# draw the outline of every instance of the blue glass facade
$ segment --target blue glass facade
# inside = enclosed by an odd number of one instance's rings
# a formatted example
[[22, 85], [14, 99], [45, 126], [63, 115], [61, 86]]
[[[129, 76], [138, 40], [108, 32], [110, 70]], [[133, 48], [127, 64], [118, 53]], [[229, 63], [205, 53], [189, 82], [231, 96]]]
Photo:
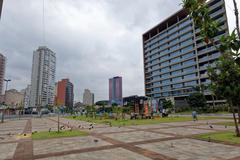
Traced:
[[[191, 19], [188, 15], [185, 10], [180, 10], [144, 34], [143, 35], [143, 51], [144, 63], [145, 85], [145, 90], [146, 96], [157, 98], [171, 97], [186, 96], [190, 94], [197, 85], [210, 83], [206, 72], [209, 65], [213, 66], [217, 59], [219, 58], [220, 54], [215, 47], [206, 44], [202, 39], [199, 32], [199, 29], [195, 27]], [[221, 30], [218, 35], [214, 38], [218, 40], [223, 35], [228, 34], [228, 28], [225, 7], [224, 0], [211, 0], [209, 2], [211, 17], [216, 20], [221, 24]]]

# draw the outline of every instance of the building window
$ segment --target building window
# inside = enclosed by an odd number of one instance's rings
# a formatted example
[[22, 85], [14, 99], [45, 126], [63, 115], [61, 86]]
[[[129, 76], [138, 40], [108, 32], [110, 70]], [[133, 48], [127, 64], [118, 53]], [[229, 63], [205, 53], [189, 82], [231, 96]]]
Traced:
[[195, 73], [193, 74], [186, 75], [185, 74], [184, 79], [191, 79], [196, 78], [196, 74]]
[[163, 91], [170, 90], [171, 90], [171, 86], [169, 85], [165, 86], [163, 86], [162, 89]]
[[195, 59], [191, 59], [191, 60], [186, 61], [181, 64], [185, 65], [190, 65], [195, 64]]
[[195, 52], [193, 50], [193, 52], [183, 55], [182, 58], [185, 59], [195, 56]]
[[172, 72], [172, 76], [175, 76], [181, 74], [182, 72], [183, 71], [180, 70]]
[[163, 79], [162, 84], [169, 84], [171, 82], [170, 79], [166, 79], [168, 80], [164, 80]]
[[170, 75], [170, 73], [166, 73], [166, 74], [161, 75], [161, 78], [168, 78]]
[[184, 85], [185, 87], [192, 86], [196, 86], [197, 85], [197, 81], [188, 81], [190, 82], [185, 82]]
[[184, 71], [182, 72], [187, 73], [195, 71], [196, 67], [195, 69], [195, 66], [191, 66], [193, 67], [189, 67], [182, 70]]
[[193, 49], [193, 45], [189, 45], [191, 46], [186, 47], [181, 50], [183, 54], [184, 53], [191, 51]]
[[177, 78], [172, 78], [172, 82], [175, 83], [181, 81], [182, 81], [182, 77], [175, 77]]
[[173, 88], [177, 89], [175, 88], [182, 88], [183, 86], [183, 84], [181, 83], [179, 84], [175, 84], [174, 83]]
[[161, 72], [166, 72], [170, 70], [169, 67], [165, 67], [167, 68], [163, 68], [162, 67]]
[[172, 70], [179, 69], [181, 68], [181, 64], [179, 62], [178, 64], [172, 65], [171, 68]]

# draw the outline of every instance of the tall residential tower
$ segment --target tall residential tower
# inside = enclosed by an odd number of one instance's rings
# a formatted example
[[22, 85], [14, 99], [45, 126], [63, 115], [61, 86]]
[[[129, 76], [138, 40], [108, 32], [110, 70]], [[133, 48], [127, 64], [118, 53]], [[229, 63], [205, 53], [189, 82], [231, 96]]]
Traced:
[[[215, 66], [215, 63], [221, 54], [219, 52], [215, 47], [210, 44], [206, 44], [203, 40], [200, 34], [200, 30], [195, 26], [192, 19], [184, 9], [181, 9], [145, 33], [143, 35], [143, 52], [144, 66], [145, 88], [145, 95], [156, 99], [173, 98], [176, 105], [186, 103], [186, 97], [193, 92], [196, 86], [204, 85], [208, 85], [210, 81], [207, 74], [207, 66]], [[219, 28], [220, 30], [218, 34], [214, 39], [219, 42], [220, 37], [228, 34], [228, 28], [225, 5], [224, 0], [210, 0], [208, 3], [210, 11], [210, 16], [215, 20], [219, 22]], [[206, 90], [204, 93], [207, 98], [209, 103], [211, 103], [211, 99], [210, 92]]]
[[122, 103], [122, 77], [112, 77], [114, 78], [110, 78], [109, 81], [109, 103], [111, 104], [115, 103], [119, 105], [122, 105], [123, 101]]
[[32, 73], [31, 80], [31, 89], [30, 106], [33, 107], [50, 105], [54, 105], [54, 100], [55, 84], [56, 64], [56, 58], [55, 53], [48, 48], [44, 46], [40, 47], [35, 51], [33, 53]]

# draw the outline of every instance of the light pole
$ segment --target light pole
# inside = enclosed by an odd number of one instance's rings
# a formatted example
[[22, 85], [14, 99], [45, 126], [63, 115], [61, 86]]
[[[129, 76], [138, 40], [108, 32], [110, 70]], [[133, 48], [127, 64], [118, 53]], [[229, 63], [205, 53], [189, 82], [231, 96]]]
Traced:
[[6, 81], [6, 86], [5, 93], [7, 90], [8, 86], [8, 82], [12, 81], [10, 80], [12, 79], [4, 79], [5, 83]]

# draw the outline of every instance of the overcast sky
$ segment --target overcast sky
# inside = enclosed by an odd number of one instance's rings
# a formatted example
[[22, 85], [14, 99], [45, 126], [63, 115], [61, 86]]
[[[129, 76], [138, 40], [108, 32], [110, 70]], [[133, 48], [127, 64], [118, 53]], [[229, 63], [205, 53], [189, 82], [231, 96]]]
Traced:
[[[108, 99], [108, 78], [115, 76], [123, 76], [123, 96], [136, 95], [144, 95], [144, 83], [142, 51], [142, 34], [149, 29], [160, 22], [168, 16], [180, 9], [181, 0], [45, 0], [45, 43], [43, 40], [43, 25], [42, 20], [43, 14], [43, 0], [4, 0], [2, 17], [0, 23], [0, 52], [7, 57], [6, 77], [12, 79], [9, 88], [15, 88], [19, 90], [24, 88], [31, 82], [31, 71], [33, 50], [37, 50], [38, 46], [45, 45], [55, 52], [57, 56], [57, 62], [56, 81], [65, 78], [69, 78], [74, 84], [75, 101], [82, 101], [83, 90], [86, 88], [90, 89], [95, 95], [95, 100]], [[227, 18], [231, 21], [230, 28], [233, 28], [233, 7], [229, 0], [225, 0], [230, 4], [227, 4], [228, 14], [232, 14]]]

